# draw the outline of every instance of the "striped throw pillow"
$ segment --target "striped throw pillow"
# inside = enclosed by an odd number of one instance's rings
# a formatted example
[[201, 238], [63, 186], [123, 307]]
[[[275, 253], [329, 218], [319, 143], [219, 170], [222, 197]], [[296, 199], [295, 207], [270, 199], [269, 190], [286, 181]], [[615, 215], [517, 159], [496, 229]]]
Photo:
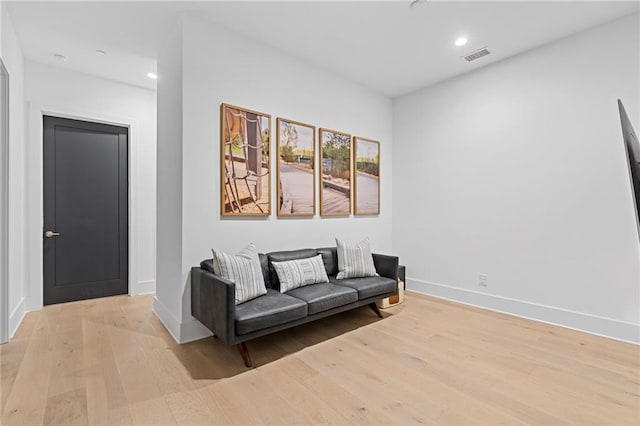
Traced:
[[213, 249], [213, 265], [214, 273], [235, 283], [235, 301], [236, 305], [258, 297], [267, 293], [257, 250], [255, 245], [251, 243], [235, 255], [232, 255]]
[[336, 277], [338, 279], [357, 278], [362, 277], [377, 276], [369, 241], [368, 238], [354, 245], [344, 242], [336, 237], [338, 264], [338, 273]]
[[320, 283], [328, 283], [329, 281], [321, 254], [311, 258], [299, 259], [289, 261], [275, 262], [271, 262], [277, 274], [280, 284], [280, 291], [283, 293], [292, 289], [308, 285]]

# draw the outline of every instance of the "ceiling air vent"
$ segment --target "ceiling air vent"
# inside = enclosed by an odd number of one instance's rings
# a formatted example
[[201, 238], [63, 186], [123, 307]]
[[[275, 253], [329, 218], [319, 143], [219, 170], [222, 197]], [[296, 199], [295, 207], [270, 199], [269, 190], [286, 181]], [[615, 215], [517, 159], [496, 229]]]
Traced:
[[485, 56], [489, 55], [491, 53], [486, 46], [482, 48], [472, 52], [464, 57], [465, 60], [469, 62], [473, 61]]

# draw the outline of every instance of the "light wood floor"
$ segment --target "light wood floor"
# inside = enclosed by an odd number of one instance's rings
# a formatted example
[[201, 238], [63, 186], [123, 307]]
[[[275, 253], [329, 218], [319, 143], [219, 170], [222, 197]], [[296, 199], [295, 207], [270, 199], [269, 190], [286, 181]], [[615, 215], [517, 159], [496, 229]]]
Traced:
[[246, 370], [237, 351], [212, 338], [177, 346], [151, 311], [152, 296], [124, 296], [53, 306], [28, 314], [13, 341], [0, 347], [2, 425], [31, 424], [302, 424], [578, 424], [640, 425], [639, 347], [547, 325], [409, 293], [404, 304], [386, 312], [382, 320], [366, 307], [253, 341], [248, 344], [256, 368]]

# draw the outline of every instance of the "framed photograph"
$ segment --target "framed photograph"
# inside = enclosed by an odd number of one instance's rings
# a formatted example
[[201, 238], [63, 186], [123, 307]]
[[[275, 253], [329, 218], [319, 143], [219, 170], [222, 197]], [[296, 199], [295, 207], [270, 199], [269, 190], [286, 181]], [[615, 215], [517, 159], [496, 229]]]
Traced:
[[221, 104], [221, 191], [220, 195], [222, 216], [267, 216], [271, 214], [270, 171], [270, 139], [271, 119], [270, 115], [226, 104]]
[[320, 216], [350, 216], [351, 210], [351, 135], [344, 133], [326, 129], [319, 129], [321, 169], [320, 200]]
[[380, 212], [380, 145], [377, 141], [356, 137], [354, 137], [354, 171], [355, 175], [354, 184], [354, 211], [355, 215], [378, 215]]
[[315, 213], [315, 197], [316, 127], [287, 119], [277, 118], [276, 122], [277, 126], [277, 216], [282, 217], [292, 216], [303, 217], [312, 217]]

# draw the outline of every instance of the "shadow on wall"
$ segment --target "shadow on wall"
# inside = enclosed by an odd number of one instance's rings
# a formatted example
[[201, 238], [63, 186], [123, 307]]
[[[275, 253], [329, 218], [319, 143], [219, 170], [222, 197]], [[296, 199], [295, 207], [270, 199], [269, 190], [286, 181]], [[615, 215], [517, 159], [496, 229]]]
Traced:
[[[372, 313], [368, 306], [362, 307], [321, 319], [247, 342], [254, 366], [259, 367], [275, 361], [304, 349], [358, 329], [381, 320]], [[178, 345], [169, 337], [170, 348], [178, 360], [188, 372], [193, 380], [213, 380], [232, 377], [252, 370], [244, 366], [242, 359], [236, 347], [227, 345], [214, 337], [210, 337], [186, 344]]]

